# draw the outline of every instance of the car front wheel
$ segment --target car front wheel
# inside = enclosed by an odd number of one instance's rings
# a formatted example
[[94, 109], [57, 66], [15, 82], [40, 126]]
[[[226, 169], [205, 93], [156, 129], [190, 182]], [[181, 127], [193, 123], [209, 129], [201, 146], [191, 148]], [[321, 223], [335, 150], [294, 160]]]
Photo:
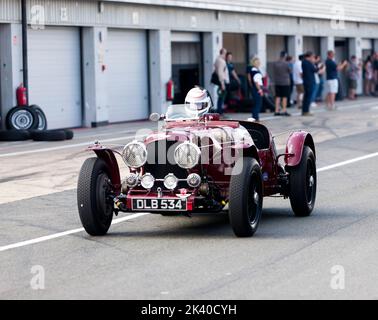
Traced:
[[241, 237], [252, 237], [256, 232], [262, 215], [263, 199], [263, 190], [262, 175], [260, 166], [256, 160], [252, 158], [240, 158], [237, 162], [234, 168], [230, 185], [230, 192], [229, 215], [231, 225], [236, 236]]
[[109, 181], [109, 170], [105, 162], [98, 158], [89, 158], [84, 163], [81, 169], [78, 182], [77, 197], [78, 205], [78, 209], [81, 221], [84, 228], [89, 235], [96, 236], [103, 236], [108, 232], [113, 218], [113, 210], [114, 206], [113, 201], [111, 198], [111, 187]]

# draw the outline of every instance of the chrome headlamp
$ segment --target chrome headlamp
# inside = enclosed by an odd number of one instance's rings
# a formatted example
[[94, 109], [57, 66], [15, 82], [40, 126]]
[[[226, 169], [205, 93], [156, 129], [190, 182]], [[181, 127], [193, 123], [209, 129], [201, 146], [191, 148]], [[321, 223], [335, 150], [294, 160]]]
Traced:
[[173, 174], [169, 174], [165, 177], [164, 182], [164, 186], [169, 190], [173, 190], [177, 187], [178, 183], [178, 178]]
[[201, 183], [201, 177], [197, 174], [195, 173], [193, 173], [189, 175], [187, 179], [187, 182], [190, 187], [197, 188]]
[[138, 176], [136, 174], [132, 173], [131, 173], [127, 175], [124, 181], [128, 187], [133, 188], [137, 186], [138, 182]]
[[201, 154], [200, 148], [196, 145], [190, 142], [185, 142], [176, 147], [174, 154], [174, 157], [175, 161], [181, 168], [186, 169], [191, 169], [196, 166], [199, 162]]
[[155, 179], [150, 173], [146, 173], [146, 174], [142, 176], [141, 180], [141, 184], [143, 188], [147, 189], [151, 189], [154, 185], [155, 183]]
[[124, 161], [127, 166], [134, 169], [142, 167], [146, 162], [147, 160], [147, 151], [146, 147], [143, 143], [135, 141], [132, 142], [126, 145], [122, 153], [122, 157]]

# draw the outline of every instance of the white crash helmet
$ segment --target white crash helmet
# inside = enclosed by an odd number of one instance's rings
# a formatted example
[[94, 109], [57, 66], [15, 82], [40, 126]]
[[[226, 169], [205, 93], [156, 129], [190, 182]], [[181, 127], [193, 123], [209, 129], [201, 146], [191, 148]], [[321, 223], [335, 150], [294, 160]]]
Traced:
[[207, 90], [199, 88], [200, 87], [195, 87], [189, 91], [185, 99], [185, 105], [186, 109], [189, 114], [193, 114], [195, 116], [201, 116], [209, 112], [209, 111], [212, 106], [211, 98], [208, 93]]

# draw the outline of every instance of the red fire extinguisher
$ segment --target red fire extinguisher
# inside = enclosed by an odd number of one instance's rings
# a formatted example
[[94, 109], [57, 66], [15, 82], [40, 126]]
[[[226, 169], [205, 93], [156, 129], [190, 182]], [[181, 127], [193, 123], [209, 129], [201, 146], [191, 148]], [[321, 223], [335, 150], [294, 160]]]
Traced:
[[16, 92], [17, 102], [18, 106], [26, 106], [27, 104], [27, 89], [24, 87], [22, 83], [21, 83], [19, 87], [17, 88]]
[[174, 83], [172, 79], [170, 79], [167, 84], [167, 101], [173, 101], [174, 99], [175, 91], [174, 87]]

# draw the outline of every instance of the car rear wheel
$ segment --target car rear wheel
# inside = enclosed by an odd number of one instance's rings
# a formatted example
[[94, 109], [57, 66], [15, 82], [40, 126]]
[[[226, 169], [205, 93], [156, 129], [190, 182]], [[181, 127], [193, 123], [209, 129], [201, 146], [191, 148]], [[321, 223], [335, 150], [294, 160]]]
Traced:
[[98, 158], [90, 158], [85, 161], [81, 169], [78, 182], [77, 197], [79, 214], [83, 227], [89, 235], [96, 236], [103, 236], [108, 232], [113, 218], [113, 211], [114, 205], [113, 200], [111, 197], [111, 187], [109, 183], [109, 170], [105, 162]]
[[290, 202], [295, 215], [299, 217], [305, 217], [310, 216], [314, 209], [316, 199], [317, 185], [317, 180], [316, 161], [315, 156], [311, 148], [305, 145], [300, 165], [289, 169], [290, 175]]
[[263, 190], [262, 175], [260, 166], [256, 160], [252, 158], [242, 158], [237, 161], [232, 174], [230, 186], [230, 192], [229, 215], [231, 225], [236, 236], [241, 237], [252, 237], [256, 232], [261, 219], [263, 203]]

